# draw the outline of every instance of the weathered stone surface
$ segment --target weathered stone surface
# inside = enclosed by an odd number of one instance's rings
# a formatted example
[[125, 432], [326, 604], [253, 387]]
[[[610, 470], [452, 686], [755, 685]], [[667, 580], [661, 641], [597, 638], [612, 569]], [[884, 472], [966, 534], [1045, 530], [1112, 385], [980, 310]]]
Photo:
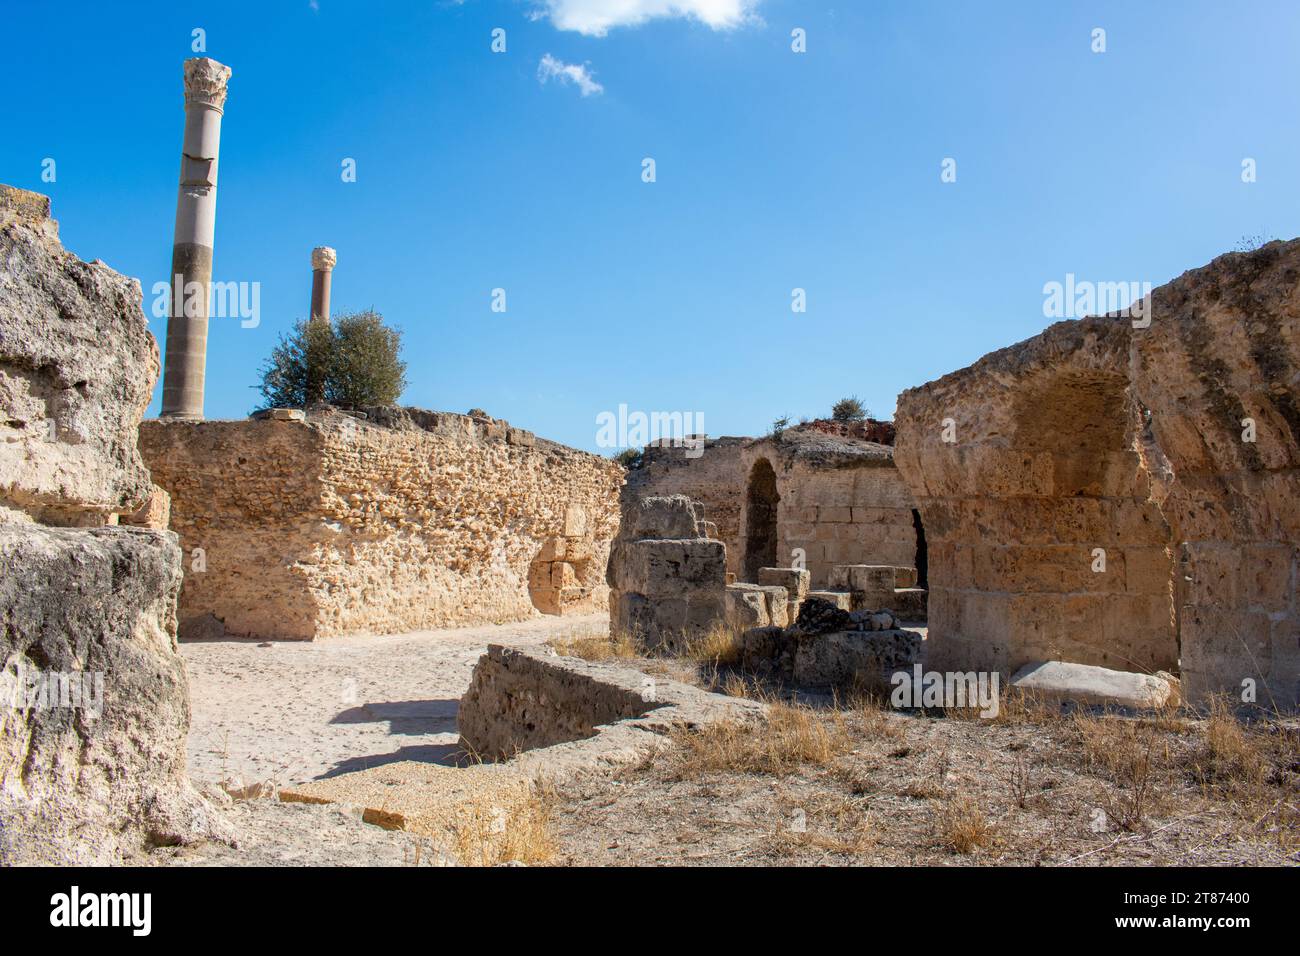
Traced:
[[[358, 814], [365, 822], [391, 830], [401, 830], [428, 838], [434, 864], [475, 865], [479, 859], [494, 859], [501, 851], [495, 845], [507, 828], [524, 823], [534, 811], [530, 778], [508, 766], [488, 764], [454, 767], [411, 761], [400, 761], [286, 788], [279, 792], [281, 802], [336, 804]], [[465, 852], [474, 856], [463, 859]]]
[[944, 667], [1014, 670], [1030, 661], [1045, 659], [1156, 670], [1179, 668], [1191, 702], [1220, 691], [1240, 696], [1253, 685], [1260, 704], [1290, 707], [1300, 703], [1300, 617], [1295, 584], [1300, 568], [1300, 262], [1300, 240], [1222, 256], [1152, 293], [1149, 326], [1135, 328], [1128, 317], [1093, 318], [1053, 325], [1037, 337], [987, 356], [975, 365], [899, 396], [896, 461], [924, 517], [929, 546], [931, 664]]
[[149, 400], [159, 369], [159, 352], [142, 311], [140, 283], [117, 273], [101, 262], [85, 263], [62, 248], [44, 196], [0, 186], [0, 509], [21, 513], [43, 523], [59, 525], [104, 525], [113, 513], [135, 511], [149, 495], [150, 479], [136, 451], [136, 428]]
[[470, 688], [461, 699], [458, 716], [463, 748], [486, 759], [503, 760], [535, 779], [579, 775], [634, 761], [661, 743], [664, 735], [676, 727], [696, 727], [720, 720], [758, 721], [764, 719], [768, 710], [763, 703], [711, 694], [691, 686], [646, 675], [625, 666], [491, 645], [475, 667]]
[[973, 366], [899, 396], [897, 460], [901, 475], [914, 489], [927, 531], [930, 583], [928, 665], [939, 670], [997, 670], [1008, 675], [1028, 660], [1066, 659], [1103, 666], [1175, 667], [1177, 658], [1170, 591], [1169, 529], [1157, 507], [1147, 500], [1145, 474], [1137, 448], [1141, 429], [1126, 376], [1132, 328], [1118, 319], [1088, 319], [1055, 324], [1036, 338], [985, 357]]
[[728, 620], [736, 634], [753, 627], [775, 626], [786, 627], [788, 599], [786, 590], [782, 587], [738, 583], [725, 586], [725, 594]]
[[654, 443], [646, 448], [640, 466], [629, 471], [625, 498], [682, 494], [701, 504], [709, 522], [717, 528], [708, 532], [728, 545], [728, 572], [751, 583], [784, 583], [759, 581], [760, 569], [800, 561], [810, 574], [810, 587], [826, 589], [833, 564], [863, 563], [915, 567], [919, 539], [914, 524], [912, 499], [893, 465], [892, 425], [876, 422], [850, 423], [813, 422], [786, 429], [779, 438], [723, 438], [706, 440], [702, 450]]
[[1136, 709], [1159, 709], [1171, 700], [1171, 687], [1167, 681], [1158, 676], [1118, 671], [1090, 665], [1054, 661], [1029, 663], [1015, 673], [1010, 686], [1042, 700], [1067, 701], [1087, 705], [1114, 705]]
[[616, 633], [627, 635], [645, 649], [679, 650], [726, 623], [726, 548], [724, 542], [699, 536], [703, 525], [699, 506], [683, 496], [652, 497], [633, 499], [622, 497], [622, 522], [611, 548], [606, 578], [610, 585], [611, 626]]
[[846, 631], [826, 633], [799, 639], [794, 657], [793, 676], [798, 684], [846, 686], [883, 681], [892, 671], [912, 666], [919, 658], [922, 643], [920, 633], [908, 630], [881, 630], [877, 631]]
[[799, 602], [805, 598], [809, 590], [810, 584], [810, 574], [807, 570], [798, 568], [786, 568], [766, 567], [760, 569], [758, 584], [763, 585], [784, 587], [788, 593], [789, 600]]
[[[224, 823], [188, 783], [185, 746], [190, 714], [185, 672], [174, 643], [175, 599], [180, 583], [180, 556], [172, 535], [139, 529], [59, 529], [26, 524], [0, 524], [0, 707], [0, 824], [9, 856], [0, 863], [109, 864], [131, 858], [149, 845], [186, 843], [227, 834]], [[29, 688], [55, 687], [58, 679], [91, 692], [81, 697], [28, 698]], [[97, 681], [102, 689], [102, 713], [88, 703]]]
[[[154, 489], [136, 451], [136, 430], [159, 371], [157, 349], [140, 310], [140, 286], [99, 263], [86, 264], [61, 249], [45, 198], [0, 187], [0, 863], [107, 864], [134, 858], [149, 846], [229, 836], [226, 825], [188, 783], [185, 745], [189, 716], [184, 667], [175, 647], [175, 603], [181, 562], [174, 536], [163, 531], [103, 526], [138, 508]], [[162, 497], [140, 520], [165, 522]]]
[[719, 541], [697, 538], [694, 539], [637, 540], [623, 543], [620, 562], [613, 567], [610, 578], [612, 585], [620, 590], [640, 593], [648, 596], [675, 595], [679, 589], [720, 588], [724, 586], [725, 564], [725, 546]]
[[804, 634], [818, 634], [855, 628], [856, 624], [846, 606], [822, 598], [818, 592], [811, 592], [802, 605], [798, 618], [794, 625], [795, 629]]
[[165, 490], [153, 484], [150, 496], [143, 505], [133, 513], [121, 515], [118, 523], [125, 525], [149, 528], [156, 530], [170, 530], [170, 511], [171, 499]]
[[[172, 525], [188, 558], [180, 602], [181, 621], [212, 613], [232, 635], [282, 639], [314, 639], [354, 633], [387, 633], [526, 618], [541, 613], [590, 612], [607, 606], [606, 561], [617, 526], [621, 467], [607, 459], [539, 439], [533, 445], [513, 444], [490, 434], [487, 420], [406, 408], [369, 408], [364, 421], [324, 408], [310, 410], [307, 421], [146, 421], [140, 428], [141, 449], [157, 482], [172, 494]], [[205, 570], [195, 570], [194, 549], [202, 549]], [[556, 560], [566, 563], [556, 587]]]
[[[819, 600], [843, 611], [848, 612], [852, 610], [852, 593], [845, 591], [816, 590], [808, 592], [806, 600]], [[801, 605], [800, 614], [803, 610], [803, 605]]]

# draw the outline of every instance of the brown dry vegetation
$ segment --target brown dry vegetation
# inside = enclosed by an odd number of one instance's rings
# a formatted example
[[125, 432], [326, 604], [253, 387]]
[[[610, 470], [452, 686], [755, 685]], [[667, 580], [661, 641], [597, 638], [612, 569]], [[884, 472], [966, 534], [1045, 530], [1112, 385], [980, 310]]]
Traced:
[[[1140, 718], [1098, 713], [1066, 715], [1028, 700], [1007, 700], [996, 719], [890, 712], [875, 699], [861, 696], [848, 700], [774, 701], [768, 727], [727, 724], [676, 733], [645, 761], [612, 777], [570, 784], [558, 795], [554, 816], [558, 846], [554, 862], [584, 865], [668, 863], [759, 864], [982, 864], [986, 865], [1235, 864], [1289, 865], [1300, 862], [1300, 724], [1291, 719], [1241, 723], [1221, 701], [1205, 717], [1175, 710]], [[733, 693], [762, 696], [756, 685], [733, 674], [706, 673], [704, 678]]]

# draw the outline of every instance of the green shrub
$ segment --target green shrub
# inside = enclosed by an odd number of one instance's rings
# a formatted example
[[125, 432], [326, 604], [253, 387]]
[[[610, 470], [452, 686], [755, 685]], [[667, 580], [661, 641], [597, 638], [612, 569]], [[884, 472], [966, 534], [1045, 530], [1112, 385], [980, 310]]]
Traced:
[[298, 321], [290, 333], [282, 336], [261, 371], [262, 381], [258, 387], [265, 407], [301, 407], [320, 402], [351, 409], [369, 406], [396, 404], [406, 385], [406, 364], [400, 359], [401, 333], [384, 325], [381, 314], [372, 311], [338, 316], [330, 321]]

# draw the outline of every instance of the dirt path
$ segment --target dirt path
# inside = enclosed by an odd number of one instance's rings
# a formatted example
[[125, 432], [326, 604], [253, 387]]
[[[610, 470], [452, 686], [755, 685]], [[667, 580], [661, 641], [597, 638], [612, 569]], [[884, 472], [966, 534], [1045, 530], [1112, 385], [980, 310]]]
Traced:
[[468, 686], [473, 666], [490, 642], [514, 646], [539, 645], [552, 638], [600, 633], [608, 629], [607, 614], [568, 618], [546, 617], [519, 623], [312, 642], [283, 642], [265, 646], [248, 640], [182, 644], [193, 704], [188, 751], [190, 774], [198, 784], [214, 784], [224, 779], [285, 785], [398, 760], [441, 760], [455, 749], [457, 702]]

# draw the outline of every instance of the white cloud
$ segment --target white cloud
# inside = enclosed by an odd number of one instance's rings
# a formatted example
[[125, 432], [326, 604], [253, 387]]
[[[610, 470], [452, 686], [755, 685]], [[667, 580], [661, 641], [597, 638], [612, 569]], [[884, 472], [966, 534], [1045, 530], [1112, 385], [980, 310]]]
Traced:
[[561, 83], [571, 83], [577, 85], [583, 97], [603, 93], [604, 87], [594, 80], [586, 64], [567, 64], [546, 53], [540, 61], [537, 74], [539, 82], [545, 83], [552, 78], [558, 79]]
[[753, 12], [761, 0], [540, 0], [541, 8], [533, 15], [537, 18], [548, 18], [557, 29], [573, 31], [592, 36], [603, 36], [612, 28], [623, 26], [637, 26], [656, 18], [686, 18], [698, 20], [715, 30], [735, 28], [756, 17]]

